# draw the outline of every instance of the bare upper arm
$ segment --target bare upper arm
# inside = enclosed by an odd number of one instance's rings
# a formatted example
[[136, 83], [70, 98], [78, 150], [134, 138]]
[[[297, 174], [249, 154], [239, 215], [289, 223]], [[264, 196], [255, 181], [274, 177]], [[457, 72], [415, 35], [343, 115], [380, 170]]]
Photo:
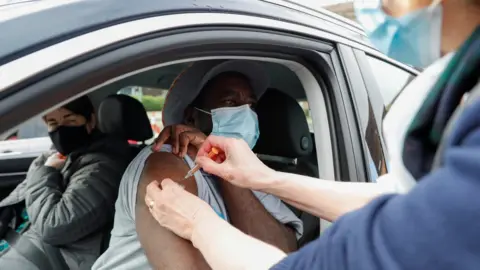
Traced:
[[[136, 230], [141, 244], [151, 265], [156, 269], [210, 269], [198, 250], [193, 247], [191, 243], [177, 236], [164, 227], [160, 226], [150, 213], [144, 201], [147, 185], [154, 180], [161, 181], [167, 177], [175, 181], [183, 179], [189, 168], [183, 160], [170, 153], [163, 152], [153, 153], [147, 160], [138, 186], [135, 211]], [[197, 195], [197, 187], [196, 182], [193, 177], [182, 183], [187, 191]]]
[[[137, 203], [136, 205], [144, 203], [144, 199], [147, 185], [154, 180], [161, 182], [164, 178], [169, 178], [175, 181], [182, 180], [188, 171], [190, 169], [185, 162], [180, 158], [168, 152], [158, 152], [150, 155], [146, 162], [137, 190]], [[186, 190], [194, 194], [197, 194], [197, 187], [196, 182], [193, 177], [192, 178], [182, 182]]]

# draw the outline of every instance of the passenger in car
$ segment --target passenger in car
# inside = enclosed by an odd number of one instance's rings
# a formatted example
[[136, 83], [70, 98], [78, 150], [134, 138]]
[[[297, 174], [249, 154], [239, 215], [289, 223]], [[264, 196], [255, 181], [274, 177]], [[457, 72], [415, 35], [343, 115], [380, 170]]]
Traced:
[[[258, 137], [258, 123], [256, 115], [250, 108], [268, 87], [268, 78], [261, 66], [253, 62], [233, 60], [235, 61], [205, 61], [196, 63], [185, 71], [174, 81], [167, 97], [163, 112], [163, 120], [166, 127], [159, 140], [168, 144], [159, 145], [155, 152], [148, 148], [143, 150], [128, 167], [122, 181], [116, 206], [116, 215], [109, 248], [94, 265], [93, 269], [209, 269], [203, 257], [191, 243], [184, 240], [159, 225], [151, 215], [144, 200], [147, 184], [166, 177], [180, 181], [194, 165], [193, 158], [206, 135], [212, 133], [244, 138], [252, 148]], [[237, 188], [231, 185], [224, 185], [225, 181], [220, 181], [200, 170], [193, 177], [182, 182], [185, 189], [203, 199], [222, 217], [240, 230], [261, 240], [272, 244], [287, 252], [296, 250], [296, 238], [301, 236], [303, 229], [301, 221], [276, 197], [260, 192]]]
[[2, 269], [89, 269], [101, 253], [101, 245], [107, 231], [108, 224], [113, 221], [114, 205], [121, 177], [130, 160], [129, 155], [129, 147], [127, 141], [114, 138], [101, 133], [97, 128], [93, 105], [87, 96], [80, 98], [46, 114], [43, 118], [56, 151], [43, 154], [31, 164], [25, 180], [7, 197], [0, 204], [3, 208], [25, 202], [28, 217], [24, 216], [28, 221], [22, 223], [21, 229], [16, 226], [8, 231], [6, 238], [9, 245], [0, 256], [0, 265]]

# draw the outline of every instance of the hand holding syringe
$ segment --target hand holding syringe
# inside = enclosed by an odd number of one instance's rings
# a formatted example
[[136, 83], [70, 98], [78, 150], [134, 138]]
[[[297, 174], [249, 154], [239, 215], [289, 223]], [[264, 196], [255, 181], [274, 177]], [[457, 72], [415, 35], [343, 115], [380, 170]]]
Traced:
[[[193, 167], [193, 168], [189, 170], [185, 176], [181, 181], [183, 181], [193, 176], [193, 175], [202, 167], [198, 164]], [[210, 153], [209, 151], [208, 158], [215, 160], [219, 154], [220, 152], [217, 147], [212, 147]]]
[[[275, 171], [267, 166], [261, 161], [258, 158], [245, 141], [240, 139], [210, 135], [203, 143], [198, 152], [195, 162], [200, 165], [203, 170], [210, 175], [214, 175], [221, 179], [241, 188], [257, 190], [262, 190], [272, 185], [273, 182], [278, 181]], [[219, 153], [215, 159], [208, 158], [214, 147]]]

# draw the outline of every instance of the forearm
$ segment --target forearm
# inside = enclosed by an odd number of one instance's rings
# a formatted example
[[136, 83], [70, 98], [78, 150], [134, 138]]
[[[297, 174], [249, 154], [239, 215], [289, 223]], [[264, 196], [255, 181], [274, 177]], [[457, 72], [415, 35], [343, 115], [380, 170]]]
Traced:
[[192, 233], [192, 243], [202, 254], [212, 269], [229, 269], [233, 270], [238, 269], [268, 269], [287, 255], [279, 249], [243, 233], [220, 218], [213, 213], [208, 217], [203, 219], [194, 229]]
[[[61, 245], [73, 242], [95, 231], [106, 223], [108, 219], [108, 214], [113, 212], [113, 206], [115, 190], [107, 184], [107, 179], [102, 177], [96, 165], [91, 166], [86, 166], [80, 170], [70, 178], [70, 182], [65, 189], [62, 186], [63, 176], [55, 169], [48, 167], [43, 167], [36, 171], [40, 177], [43, 173], [43, 176], [36, 179], [29, 179], [27, 185], [26, 199], [27, 211], [35, 229], [45, 242], [54, 245]], [[102, 170], [108, 175], [114, 177], [115, 174], [107, 170]], [[88, 176], [84, 177], [85, 172], [81, 170], [93, 171]], [[96, 197], [91, 195], [96, 193]]]
[[[34, 207], [43, 206], [46, 199], [50, 199], [59, 200], [63, 192], [61, 185], [62, 183], [63, 177], [59, 171], [53, 168], [45, 166], [41, 166], [30, 174], [27, 178], [26, 188], [26, 192], [25, 196], [27, 209], [31, 206]], [[31, 218], [36, 218], [35, 215], [30, 214]]]
[[226, 181], [222, 181], [220, 185], [222, 193], [230, 219], [231, 224], [243, 232], [260, 240], [266, 242], [275, 246], [286, 252], [294, 251], [296, 248], [296, 242], [295, 233], [289, 228], [279, 222], [267, 211], [263, 205], [250, 190], [234, 186]]
[[381, 186], [374, 183], [358, 183], [330, 181], [293, 174], [279, 172], [275, 172], [272, 176], [274, 183], [261, 191], [275, 195], [290, 204], [300, 209], [327, 220], [333, 221], [340, 216], [350, 211], [360, 208], [379, 195], [386, 193]]
[[52, 223], [51, 215], [56, 211], [56, 205], [62, 200], [63, 191], [60, 186], [63, 178], [59, 171], [50, 167], [42, 166], [33, 172], [33, 175], [27, 179], [27, 186], [25, 195], [25, 199], [27, 211], [32, 224], [43, 240], [49, 243], [59, 244], [56, 241], [64, 238], [62, 237], [58, 238], [58, 231], [54, 235], [52, 225], [59, 226], [63, 226], [63, 222], [58, 222], [58, 220]]

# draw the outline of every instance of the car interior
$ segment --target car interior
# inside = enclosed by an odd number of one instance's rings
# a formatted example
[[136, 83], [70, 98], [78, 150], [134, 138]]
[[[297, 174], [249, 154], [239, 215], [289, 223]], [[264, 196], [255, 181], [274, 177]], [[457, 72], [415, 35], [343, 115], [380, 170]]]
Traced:
[[[309, 127], [305, 110], [300, 106], [299, 101], [307, 101], [306, 93], [300, 80], [292, 70], [282, 64], [270, 62], [259, 62], [264, 66], [270, 78], [270, 87], [261, 98], [256, 106], [260, 127], [260, 138], [253, 150], [266, 165], [276, 170], [315, 177], [319, 176], [314, 134]], [[167, 89], [177, 76], [190, 63], [182, 63], [148, 70], [123, 78], [107, 85], [103, 86], [88, 94], [96, 109], [99, 127], [103, 132], [121, 137], [126, 140], [132, 140], [140, 143], [131, 145], [131, 159], [154, 137], [146, 110], [140, 101], [130, 96], [118, 93], [120, 89], [131, 85], [161, 89]], [[25, 177], [29, 165], [33, 159], [33, 157], [19, 163], [12, 160], [12, 168], [0, 168], [0, 172], [15, 173], [10, 176], [9, 181], [0, 180], [0, 200], [8, 195]], [[297, 209], [289, 206], [304, 223], [304, 233], [298, 244], [302, 246], [318, 237], [320, 232], [319, 219]], [[103, 246], [104, 251], [108, 245], [108, 239], [104, 239]], [[111, 225], [106, 230], [111, 230]]]

